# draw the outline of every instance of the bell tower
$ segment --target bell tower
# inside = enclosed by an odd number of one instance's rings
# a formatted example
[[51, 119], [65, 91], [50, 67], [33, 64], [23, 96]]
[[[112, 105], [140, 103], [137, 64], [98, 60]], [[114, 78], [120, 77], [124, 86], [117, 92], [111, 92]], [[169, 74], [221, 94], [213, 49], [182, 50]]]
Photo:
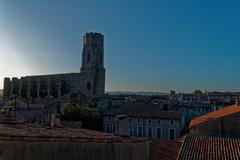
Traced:
[[103, 95], [105, 91], [105, 79], [104, 58], [104, 38], [103, 34], [90, 32], [85, 34], [83, 40], [82, 62], [81, 73], [92, 78], [86, 78], [85, 83], [85, 89], [88, 93], [91, 92], [91, 94], [96, 95]]

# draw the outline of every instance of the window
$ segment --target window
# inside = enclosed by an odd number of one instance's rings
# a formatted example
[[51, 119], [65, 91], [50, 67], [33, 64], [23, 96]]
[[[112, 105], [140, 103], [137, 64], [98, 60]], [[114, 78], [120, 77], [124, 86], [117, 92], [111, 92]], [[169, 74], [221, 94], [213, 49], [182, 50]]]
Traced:
[[137, 126], [133, 126], [133, 135], [136, 136], [137, 136]]
[[159, 124], [162, 122], [158, 119], [157, 122]]
[[152, 120], [150, 119], [147, 121], [150, 123], [152, 123]]
[[98, 48], [95, 48], [95, 53], [99, 52], [98, 51]]
[[129, 118], [129, 122], [132, 122], [132, 120], [133, 119]]
[[115, 133], [115, 124], [113, 124], [112, 127], [112, 133]]
[[108, 120], [109, 122], [111, 119], [109, 115]]
[[143, 136], [142, 132], [143, 133], [142, 129], [143, 130], [142, 126], [138, 126], [137, 129], [137, 135], [138, 137], [142, 137]]
[[171, 120], [171, 124], [172, 126], [174, 122], [172, 121], [174, 120]]
[[147, 128], [147, 135], [148, 137], [152, 137], [153, 135], [152, 130], [153, 128], [149, 126]]
[[112, 130], [112, 125], [110, 125], [109, 133], [110, 132], [111, 134]]
[[88, 54], [87, 55], [87, 61], [90, 62], [91, 61], [91, 57], [90, 53]]
[[131, 136], [133, 135], [133, 126], [129, 126], [128, 129], [130, 137]]
[[156, 138], [161, 139], [162, 139], [162, 129], [160, 128], [156, 128]]
[[87, 84], [87, 90], [90, 91], [91, 89], [91, 83], [89, 81]]
[[110, 125], [108, 124], [107, 123], [106, 132], [109, 132], [110, 130]]
[[172, 127], [170, 130], [169, 128], [169, 138], [170, 140], [174, 140], [175, 138], [175, 131]]
[[141, 122], [141, 118], [138, 118], [137, 122], [138, 121], [139, 124]]

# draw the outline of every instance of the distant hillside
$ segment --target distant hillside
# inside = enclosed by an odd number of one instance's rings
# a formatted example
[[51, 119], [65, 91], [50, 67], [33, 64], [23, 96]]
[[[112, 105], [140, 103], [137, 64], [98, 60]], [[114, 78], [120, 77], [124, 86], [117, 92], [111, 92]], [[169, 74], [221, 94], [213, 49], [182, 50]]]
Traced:
[[157, 92], [143, 92], [145, 91], [140, 92], [128, 91], [108, 91], [110, 92], [106, 92], [110, 95], [135, 95], [150, 96], [165, 95], [169, 95], [169, 93]]

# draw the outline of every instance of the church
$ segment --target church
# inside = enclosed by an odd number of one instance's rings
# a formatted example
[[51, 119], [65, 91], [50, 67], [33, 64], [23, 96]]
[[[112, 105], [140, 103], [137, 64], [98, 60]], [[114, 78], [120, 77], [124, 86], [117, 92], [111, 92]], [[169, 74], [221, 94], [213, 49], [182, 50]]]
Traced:
[[71, 92], [84, 94], [89, 97], [95, 97], [99, 96], [104, 95], [105, 89], [105, 80], [104, 57], [104, 38], [102, 34], [90, 32], [85, 34], [83, 38], [82, 64], [82, 66], [79, 73], [72, 73], [58, 74], [46, 75], [28, 76], [19, 78], [13, 77], [12, 79], [8, 78], [4, 78], [4, 92], [3, 94], [5, 98], [7, 97], [16, 96], [24, 98], [44, 98], [50, 96], [54, 98], [59, 98]]

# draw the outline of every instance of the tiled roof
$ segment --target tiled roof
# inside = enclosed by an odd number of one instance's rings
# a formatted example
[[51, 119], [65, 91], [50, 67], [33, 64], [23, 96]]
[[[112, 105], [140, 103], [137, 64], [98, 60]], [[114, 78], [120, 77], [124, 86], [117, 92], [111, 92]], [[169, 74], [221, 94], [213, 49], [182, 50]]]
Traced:
[[176, 160], [180, 149], [182, 144], [182, 143], [177, 141], [163, 140], [154, 140], [151, 142], [150, 149], [150, 155], [151, 159], [149, 160]]
[[0, 140], [9, 141], [20, 141], [37, 142], [41, 141], [42, 142], [46, 141], [47, 142], [68, 142], [89, 143], [87, 142], [106, 143], [150, 143], [150, 160], [175, 160], [177, 156], [182, 143], [177, 141], [157, 140], [152, 140], [140, 138], [116, 136], [114, 134], [84, 129], [69, 128], [65, 128], [49, 127], [50, 128], [42, 127], [33, 127], [18, 123], [7, 123], [5, 124], [0, 124]]
[[235, 105], [231, 105], [233, 106], [226, 107], [222, 109], [216, 110], [218, 111], [211, 112], [205, 115], [194, 118], [190, 123], [189, 129], [190, 128], [196, 125], [203, 123], [207, 121], [213, 120], [218, 118], [227, 116], [235, 113], [240, 112], [240, 106]]
[[144, 104], [138, 104], [133, 103], [135, 104], [130, 104], [126, 106], [121, 107], [118, 109], [113, 109], [106, 112], [102, 115], [108, 116], [106, 115], [113, 115], [111, 116], [118, 115], [123, 115], [123, 114], [128, 116], [137, 117], [150, 117], [154, 118], [171, 119], [175, 119], [180, 120], [182, 117], [182, 113], [175, 111], [163, 111], [159, 108], [158, 107]]
[[240, 158], [240, 139], [221, 138], [217, 137], [198, 136], [194, 135], [187, 135], [182, 146], [180, 153], [177, 160], [234, 160], [239, 160]]
[[34, 127], [28, 126], [21, 124], [14, 124], [16, 125], [8, 124], [1, 125], [3, 124], [0, 125], [0, 139], [3, 137], [22, 137], [23, 140], [27, 139], [27, 140], [32, 138], [35, 139], [39, 138], [42, 139], [49, 140], [53, 139], [57, 139], [61, 140], [62, 139], [72, 141], [70, 140], [83, 139], [92, 139], [96, 138], [101, 139], [116, 138], [113, 134], [96, 131], [78, 128], [70, 128], [46, 127]]
[[88, 142], [93, 142], [108, 143], [112, 142], [131, 143], [139, 143], [144, 141], [143, 139], [139, 139], [130, 137], [126, 137], [116, 136], [114, 134], [91, 130], [74, 128], [68, 128], [48, 127], [50, 128], [42, 127], [32, 127], [21, 124], [14, 124], [16, 125], [8, 124], [0, 125], [0, 126], [0, 140], [7, 140], [28, 141], [61, 141]]

